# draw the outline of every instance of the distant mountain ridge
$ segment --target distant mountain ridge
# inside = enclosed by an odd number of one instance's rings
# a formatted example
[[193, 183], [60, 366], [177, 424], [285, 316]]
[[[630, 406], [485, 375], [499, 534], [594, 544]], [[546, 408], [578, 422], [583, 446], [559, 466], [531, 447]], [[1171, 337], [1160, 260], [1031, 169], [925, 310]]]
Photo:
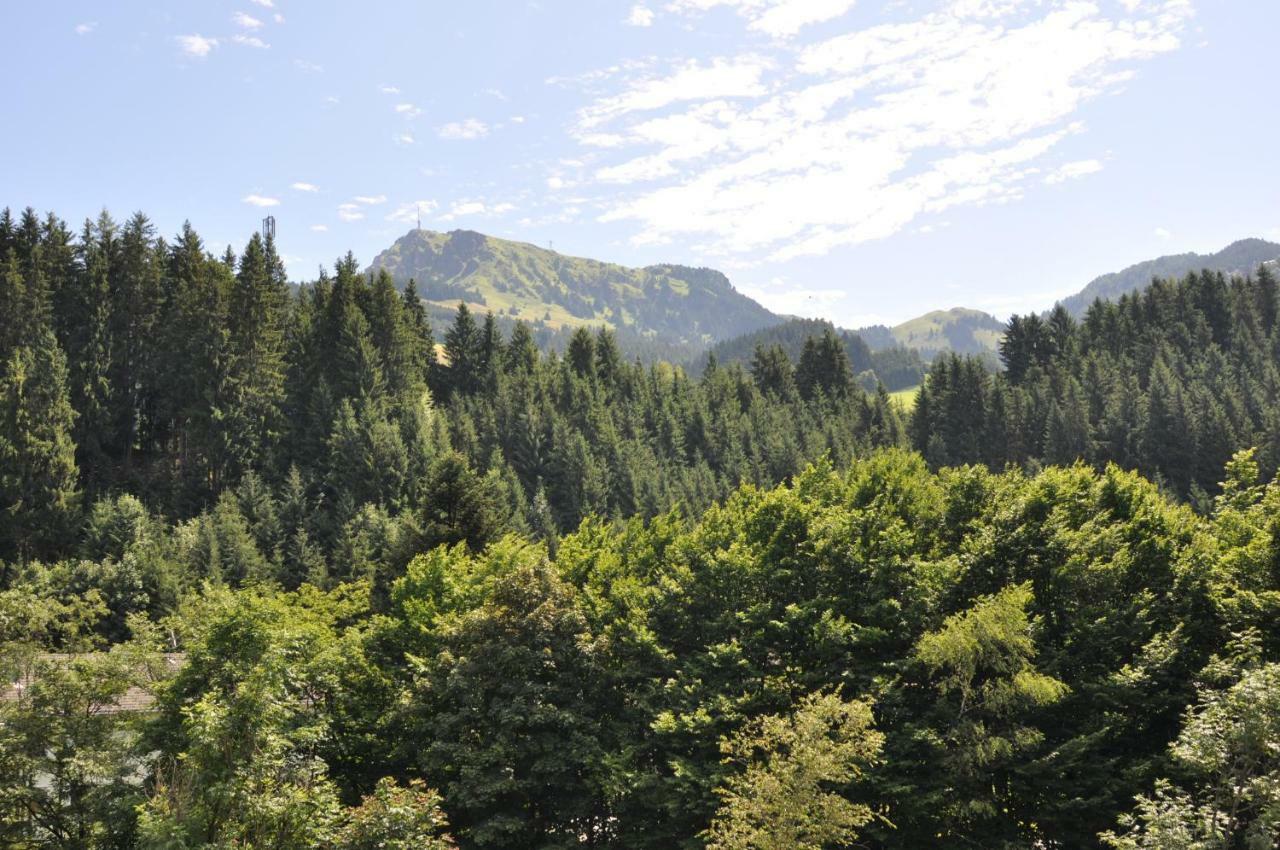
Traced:
[[1164, 256], [1132, 265], [1120, 271], [1100, 276], [1092, 281], [1079, 293], [1064, 299], [1060, 303], [1075, 317], [1081, 317], [1096, 299], [1114, 300], [1123, 295], [1145, 289], [1154, 278], [1180, 278], [1189, 273], [1205, 270], [1244, 275], [1255, 273], [1260, 265], [1276, 261], [1280, 256], [1280, 244], [1257, 238], [1247, 238], [1232, 243], [1214, 254], [1200, 254], [1192, 252]]
[[855, 333], [862, 337], [874, 352], [898, 346], [914, 349], [927, 361], [943, 353], [987, 355], [995, 352], [1006, 324], [986, 312], [969, 308], [957, 307], [946, 310], [935, 310], [892, 327], [877, 325], [859, 329]]
[[501, 239], [472, 231], [458, 230], [444, 233], [415, 228], [373, 259], [369, 271], [387, 270], [401, 287], [413, 278], [423, 299], [439, 310], [454, 310], [460, 300], [508, 319], [520, 319], [555, 331], [586, 325], [605, 325], [669, 343], [699, 348], [785, 320], [734, 289], [726, 276], [712, 269], [667, 264], [636, 268], [566, 255], [527, 243]]

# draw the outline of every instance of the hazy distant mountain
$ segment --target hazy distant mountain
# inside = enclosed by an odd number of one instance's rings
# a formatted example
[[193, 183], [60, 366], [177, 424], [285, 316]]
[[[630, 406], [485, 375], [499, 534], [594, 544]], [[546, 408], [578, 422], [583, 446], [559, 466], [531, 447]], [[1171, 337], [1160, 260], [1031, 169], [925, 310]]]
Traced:
[[892, 327], [877, 325], [855, 331], [874, 351], [899, 346], [915, 349], [924, 359], [930, 360], [941, 353], [992, 355], [996, 350], [1006, 323], [983, 311], [967, 308], [954, 308], [930, 312]]
[[632, 334], [697, 348], [784, 320], [733, 288], [723, 273], [710, 269], [661, 264], [637, 269], [589, 259], [572, 257], [530, 244], [501, 239], [462, 229], [446, 233], [413, 229], [372, 260], [371, 270], [387, 269], [401, 287], [412, 277], [423, 297], [435, 307], [452, 311], [460, 300], [508, 319], [520, 319], [555, 330], [580, 326], [606, 324]]
[[1154, 278], [1179, 278], [1193, 271], [1209, 270], [1227, 273], [1249, 274], [1255, 272], [1260, 265], [1280, 258], [1280, 244], [1256, 238], [1238, 240], [1217, 253], [1205, 255], [1192, 252], [1164, 256], [1130, 266], [1119, 272], [1102, 275], [1091, 282], [1079, 293], [1062, 300], [1062, 305], [1074, 316], [1082, 316], [1096, 299], [1113, 300], [1125, 294], [1145, 289]]

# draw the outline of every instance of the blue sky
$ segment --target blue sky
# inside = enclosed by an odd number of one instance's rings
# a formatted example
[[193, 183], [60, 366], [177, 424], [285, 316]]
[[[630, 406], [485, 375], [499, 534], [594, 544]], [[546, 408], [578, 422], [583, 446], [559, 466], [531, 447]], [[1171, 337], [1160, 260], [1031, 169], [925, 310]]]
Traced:
[[628, 264], [679, 262], [721, 268], [743, 290], [776, 310], [830, 318], [845, 326], [899, 321], [929, 309], [961, 305], [1007, 313], [1046, 306], [1103, 272], [1164, 253], [1214, 250], [1245, 235], [1280, 239], [1280, 111], [1274, 107], [1280, 3], [1266, 0], [651, 0], [642, 2], [331, 0], [8, 2], [0, 13], [0, 48], [9, 70], [0, 137], [0, 204], [54, 211], [75, 224], [106, 206], [119, 218], [141, 209], [168, 235], [189, 218], [213, 249], [240, 244], [271, 213], [292, 277], [306, 279], [350, 249], [364, 262], [412, 226], [418, 208], [431, 229], [468, 228]]

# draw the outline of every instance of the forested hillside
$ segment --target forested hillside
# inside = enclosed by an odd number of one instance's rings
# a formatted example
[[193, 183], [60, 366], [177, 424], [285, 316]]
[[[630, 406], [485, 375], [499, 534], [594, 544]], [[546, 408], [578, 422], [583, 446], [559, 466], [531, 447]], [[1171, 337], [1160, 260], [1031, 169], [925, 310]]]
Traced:
[[870, 390], [879, 382], [891, 391], [917, 386], [923, 380], [924, 365], [915, 349], [893, 346], [872, 351], [859, 335], [838, 328], [824, 320], [796, 318], [718, 343], [698, 359], [697, 371], [701, 371], [712, 357], [722, 366], [733, 363], [750, 364], [758, 349], [779, 346], [794, 363], [803, 357], [806, 343], [829, 332], [836, 336], [844, 346], [857, 380]]
[[1262, 265], [1280, 259], [1280, 244], [1256, 238], [1239, 240], [1213, 254], [1199, 254], [1192, 252], [1165, 256], [1135, 264], [1117, 272], [1100, 276], [1091, 282], [1079, 293], [1063, 300], [1062, 304], [1073, 317], [1081, 318], [1096, 299], [1115, 300], [1123, 295], [1135, 293], [1145, 288], [1155, 279], [1179, 278], [1189, 273], [1207, 270], [1227, 274], [1247, 274]]
[[1193, 274], [1178, 282], [1157, 281], [1140, 293], [1123, 296], [1118, 302], [1096, 302], [1079, 323], [1060, 305], [1045, 320], [1035, 314], [1012, 318], [1000, 346], [1004, 370], [994, 376], [978, 360], [950, 357], [936, 362], [918, 399], [911, 427], [913, 443], [935, 466], [980, 462], [997, 469], [1006, 465], [1070, 463], [1081, 458], [1100, 467], [1109, 462], [1138, 469], [1202, 507], [1216, 490], [1222, 466], [1241, 446], [1257, 446], [1263, 469], [1269, 472], [1280, 464], [1280, 328], [1276, 277], [1266, 265], [1251, 277], [1230, 277], [1212, 272]]
[[[1280, 839], [1280, 483], [1268, 480], [1276, 466], [1276, 281], [1200, 275], [1095, 309], [1078, 325], [1063, 312], [1011, 322], [1000, 377], [958, 357], [935, 363], [908, 428], [885, 391], [860, 388], [844, 340], [826, 327], [792, 357], [781, 342], [755, 345], [748, 364], [712, 362], [698, 379], [673, 366], [627, 363], [609, 330], [575, 329], [564, 353], [540, 354], [524, 322], [506, 333], [462, 304], [437, 339], [415, 287], [400, 292], [389, 274], [364, 275], [350, 254], [316, 282], [290, 287], [271, 239], [252, 238], [241, 255], [211, 255], [190, 226], [166, 242], [141, 214], [119, 226], [104, 214], [74, 235], [57, 219], [0, 217], [0, 845], [16, 849], [632, 848], [1258, 848]], [[1197, 418], [1212, 400], [1222, 417]]]

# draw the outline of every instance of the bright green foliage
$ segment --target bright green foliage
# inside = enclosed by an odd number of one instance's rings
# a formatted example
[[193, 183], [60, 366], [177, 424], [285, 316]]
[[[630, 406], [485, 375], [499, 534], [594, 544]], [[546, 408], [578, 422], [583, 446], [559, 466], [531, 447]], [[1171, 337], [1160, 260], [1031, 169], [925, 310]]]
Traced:
[[292, 595], [253, 591], [233, 596], [221, 591], [208, 592], [180, 616], [188, 652], [186, 665], [162, 695], [160, 715], [151, 734], [160, 752], [152, 766], [154, 781], [149, 799], [140, 811], [139, 848], [236, 847], [310, 848], [323, 844], [338, 818], [338, 792], [330, 777], [325, 755], [334, 761], [330, 736], [348, 689], [358, 686], [363, 655], [356, 634], [341, 634], [339, 623], [359, 612], [358, 602], [347, 595], [326, 596], [311, 589]]
[[400, 787], [393, 779], [383, 779], [378, 782], [372, 794], [365, 797], [361, 805], [350, 810], [346, 815], [346, 822], [338, 830], [333, 842], [334, 850], [447, 850], [456, 846], [446, 833], [447, 823], [441, 808], [441, 799], [438, 793], [425, 787], [420, 781], [411, 781], [407, 787]]
[[844, 700], [836, 693], [814, 693], [802, 699], [791, 714], [762, 716], [720, 743], [727, 760], [746, 766], [742, 773], [731, 776], [718, 792], [722, 800], [708, 832], [708, 850], [821, 850], [825, 847], [847, 845], [858, 838], [858, 830], [874, 817], [870, 807], [848, 801], [840, 791], [860, 775], [879, 753], [883, 737], [872, 730], [872, 711], [867, 703]]
[[1266, 850], [1280, 841], [1280, 665], [1271, 664], [1244, 671], [1239, 681], [1223, 691], [1206, 691], [1195, 709], [1188, 711], [1183, 729], [1172, 747], [1172, 756], [1190, 779], [1190, 792], [1178, 790], [1165, 781], [1158, 783], [1154, 797], [1139, 797], [1135, 812], [1122, 819], [1125, 835], [1106, 834], [1107, 845], [1122, 850], [1185, 848], [1189, 850]]
[[575, 593], [540, 559], [538, 549], [526, 549], [487, 581], [479, 607], [444, 615], [435, 626], [435, 657], [427, 658], [410, 706], [412, 739], [421, 742], [417, 760], [425, 774], [442, 787], [450, 820], [465, 846], [503, 848], [517, 846], [564, 847], [603, 840], [612, 829], [602, 783], [608, 749], [604, 729], [611, 707], [599, 692], [605, 676], [601, 652], [576, 604]]
[[[945, 780], [930, 803], [939, 807], [940, 820], [947, 825], [944, 833], [982, 835], [984, 822], [998, 821], [1009, 806], [1017, 782], [1008, 771], [1022, 752], [1035, 749], [1044, 741], [1044, 732], [1035, 725], [1039, 710], [1060, 700], [1069, 689], [1063, 683], [1038, 671], [1034, 665], [1035, 648], [1027, 609], [1033, 599], [1030, 585], [1022, 584], [978, 600], [970, 609], [947, 618], [940, 630], [923, 635], [918, 642], [913, 656], [925, 669], [938, 698], [930, 711], [930, 729], [922, 733]], [[997, 828], [986, 833], [994, 839]]]
[[100, 848], [119, 846], [130, 841], [133, 823], [132, 806], [142, 799], [132, 752], [137, 740], [137, 718], [110, 713], [113, 706], [132, 685], [144, 683], [146, 676], [140, 657], [123, 647], [105, 656], [47, 657], [10, 646], [0, 650], [4, 682], [27, 682], [18, 701], [0, 703], [0, 806], [0, 839], [7, 847]]

